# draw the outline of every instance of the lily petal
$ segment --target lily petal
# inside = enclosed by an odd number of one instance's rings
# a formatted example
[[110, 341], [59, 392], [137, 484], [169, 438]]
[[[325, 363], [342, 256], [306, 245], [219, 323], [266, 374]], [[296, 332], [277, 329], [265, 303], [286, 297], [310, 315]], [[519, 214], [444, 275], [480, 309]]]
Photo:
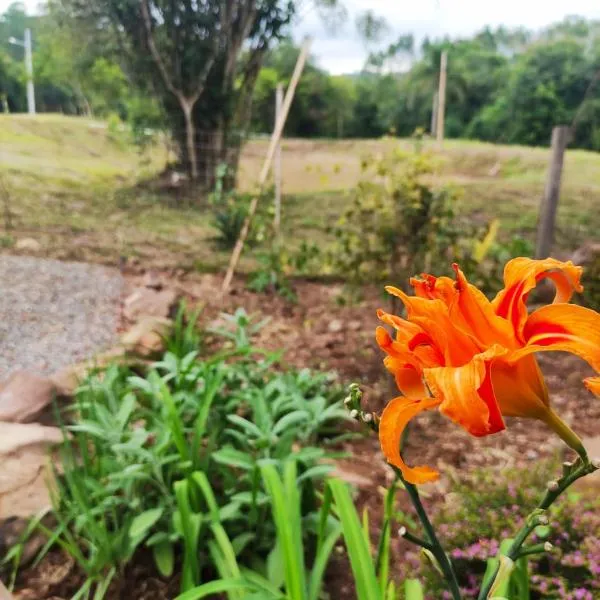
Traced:
[[505, 426], [493, 388], [490, 371], [492, 362], [498, 357], [507, 353], [506, 349], [496, 345], [485, 352], [477, 355], [468, 363], [459, 367], [442, 367], [424, 370], [425, 381], [432, 391], [434, 397], [441, 401], [440, 411], [452, 420], [463, 427], [471, 434], [479, 437], [491, 434], [503, 430]]
[[598, 396], [600, 396], [600, 377], [591, 377], [584, 380], [585, 386], [593, 393]]
[[397, 397], [387, 404], [382, 414], [379, 426], [379, 440], [384, 454], [389, 463], [399, 468], [407, 482], [414, 484], [420, 484], [439, 479], [439, 473], [430, 467], [424, 466], [410, 467], [404, 461], [400, 453], [400, 443], [402, 434], [409, 421], [420, 412], [431, 409], [438, 405], [439, 401], [434, 398], [410, 399], [402, 397]]
[[418, 278], [411, 278], [410, 283], [414, 290], [417, 297], [429, 299], [439, 299], [449, 306], [453, 300], [457, 292], [453, 280], [448, 277], [437, 277], [424, 273]]
[[384, 364], [389, 371], [394, 375], [397, 386], [400, 392], [405, 396], [412, 399], [427, 396], [427, 390], [423, 381], [422, 371], [413, 365], [392, 356], [387, 356], [384, 360]]
[[506, 360], [498, 360], [491, 367], [491, 377], [495, 396], [503, 416], [510, 416], [545, 419], [549, 409], [549, 397], [546, 385], [534, 355], [529, 355], [522, 358], [515, 363], [511, 363]]
[[464, 364], [470, 360], [472, 356], [479, 353], [481, 349], [474, 339], [455, 325], [450, 317], [448, 307], [442, 300], [438, 299], [431, 300], [407, 295], [403, 291], [393, 287], [385, 287], [389, 293], [400, 298], [405, 305], [410, 322], [419, 326], [421, 330], [427, 334], [432, 341], [432, 345], [436, 347], [443, 356], [445, 365], [459, 365]]
[[505, 288], [500, 291], [492, 303], [497, 315], [506, 319], [511, 322], [518, 337], [520, 337], [527, 318], [527, 309], [526, 302], [528, 295], [540, 281], [546, 278], [552, 279], [556, 286], [556, 292], [554, 303], [564, 303], [569, 301], [574, 291], [581, 292], [583, 288], [580, 283], [582, 268], [574, 265], [571, 261], [565, 262], [550, 258], [542, 260], [536, 260], [520, 257], [507, 262], [504, 272], [504, 280]]
[[499, 344], [506, 347], [516, 346], [516, 340], [511, 323], [497, 315], [492, 304], [482, 292], [473, 285], [468, 282], [464, 274], [455, 263], [453, 267], [456, 274], [456, 285], [457, 293], [454, 300], [450, 306], [450, 317], [456, 324], [470, 334], [481, 344], [482, 348], [487, 348], [494, 344]]
[[565, 304], [553, 304], [539, 309], [533, 312], [526, 321], [523, 333], [526, 343], [525, 347], [511, 354], [510, 361], [513, 362], [524, 356], [533, 352], [546, 351], [566, 351], [578, 356], [590, 364], [596, 371], [600, 373], [600, 314], [592, 310], [577, 305]]

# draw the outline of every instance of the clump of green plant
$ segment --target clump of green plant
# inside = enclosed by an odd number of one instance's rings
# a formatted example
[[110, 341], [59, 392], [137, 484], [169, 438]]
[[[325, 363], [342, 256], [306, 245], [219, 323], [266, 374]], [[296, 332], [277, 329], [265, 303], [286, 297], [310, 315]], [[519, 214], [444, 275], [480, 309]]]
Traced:
[[[512, 468], [499, 472], [480, 468], [469, 475], [453, 482], [453, 492], [451, 498], [434, 517], [434, 525], [447, 546], [454, 548], [450, 553], [459, 580], [464, 598], [477, 598], [480, 591], [481, 580], [490, 562], [499, 552], [498, 538], [505, 538], [524, 522], [523, 509], [531, 510], [539, 500], [535, 491], [546, 484], [558, 468], [558, 461], [544, 461], [531, 468]], [[528, 598], [578, 598], [592, 600], [600, 593], [600, 546], [596, 534], [600, 525], [600, 503], [592, 494], [585, 498], [580, 492], [569, 491], [549, 510], [549, 525], [540, 525], [534, 531], [531, 541], [532, 548], [547, 542], [552, 544], [552, 551], [527, 556], [532, 575], [528, 575]], [[443, 591], [432, 586], [436, 580], [428, 577], [432, 584], [431, 591], [439, 598], [443, 598]], [[427, 571], [429, 567], [416, 560], [413, 566]]]
[[248, 289], [261, 293], [275, 293], [294, 303], [297, 299], [291, 278], [292, 274], [305, 275], [315, 271], [315, 266], [321, 258], [321, 252], [317, 246], [303, 241], [299, 249], [295, 252], [288, 252], [280, 243], [275, 242], [269, 251], [258, 253], [257, 258], [259, 266], [250, 276], [247, 285]]
[[247, 286], [250, 290], [261, 293], [275, 293], [294, 303], [297, 298], [289, 277], [291, 274], [291, 266], [289, 257], [286, 251], [277, 245], [268, 251], [260, 253], [257, 256], [259, 267], [250, 275]]
[[[213, 226], [217, 232], [216, 241], [221, 248], [228, 249], [233, 248], [242, 230], [253, 196], [252, 194], [238, 192], [234, 189], [228, 189], [225, 184], [228, 176], [228, 165], [222, 164], [216, 170], [215, 188], [209, 197], [209, 202], [214, 212]], [[259, 208], [252, 221], [246, 242], [250, 245], [261, 243], [267, 237], [269, 209], [264, 208], [268, 203], [263, 201], [272, 194], [267, 190], [262, 193], [264, 197], [259, 200]]]
[[55, 472], [54, 514], [59, 526], [48, 532], [48, 547], [57, 544], [72, 555], [88, 577], [76, 598], [92, 593], [101, 600], [112, 581], [142, 548], [152, 553], [158, 572], [169, 577], [180, 563], [182, 592], [200, 584], [219, 567], [204, 540], [211, 524], [210, 508], [197, 487], [204, 477], [214, 487], [219, 517], [241, 563], [255, 565], [267, 560], [275, 542], [276, 531], [259, 465], [266, 459], [278, 465], [293, 453], [298, 469], [297, 489], [302, 499], [302, 516], [313, 512], [317, 504], [317, 484], [331, 468], [321, 461], [330, 455], [325, 444], [340, 435], [335, 425], [345, 418], [342, 391], [328, 375], [275, 369], [280, 354], [253, 347], [251, 338], [259, 326], [241, 309], [228, 317], [225, 326], [214, 331], [227, 341], [213, 356], [201, 357], [194, 315], [186, 324], [180, 311], [173, 339], [168, 340], [165, 355], [142, 374], [125, 367], [113, 366], [86, 381], [79, 389], [75, 404], [62, 421], [65, 436], [60, 452], [63, 470]]
[[[347, 486], [339, 480], [331, 479], [326, 483], [319, 509], [302, 518], [302, 498], [298, 490], [300, 480], [295, 459], [291, 458], [278, 466], [272, 461], [263, 461], [260, 466], [260, 474], [267, 492], [276, 529], [276, 542], [263, 568], [255, 566], [251, 569], [245, 569], [237, 562], [234, 541], [230, 541], [219, 520], [219, 513], [215, 501], [211, 500], [213, 541], [209, 542], [221, 578], [192, 589], [179, 596], [176, 600], [199, 600], [217, 593], [228, 593], [230, 598], [260, 598], [264, 600], [317, 600], [321, 597], [325, 571], [332, 551], [338, 539], [343, 536], [354, 578], [357, 600], [397, 600], [400, 596], [400, 590], [390, 573], [389, 566], [391, 544], [390, 525], [390, 510], [395, 494], [394, 488], [386, 494], [386, 513], [379, 541], [374, 552], [370, 543], [367, 512], [363, 514], [362, 524]], [[423, 600], [423, 588], [417, 580], [409, 579], [404, 582], [404, 600]], [[203, 485], [203, 492], [207, 498], [212, 495], [208, 482]], [[314, 552], [307, 552], [305, 539], [311, 542]]]
[[333, 229], [337, 243], [332, 255], [333, 266], [345, 275], [349, 284], [354, 285], [376, 282], [404, 281], [416, 273], [427, 271], [434, 267], [450, 264], [455, 254], [454, 250], [459, 236], [456, 208], [459, 195], [455, 189], [435, 186], [431, 180], [435, 165], [432, 156], [425, 152], [408, 152], [396, 147], [389, 153], [365, 159], [362, 164], [362, 177], [356, 188], [351, 204]]

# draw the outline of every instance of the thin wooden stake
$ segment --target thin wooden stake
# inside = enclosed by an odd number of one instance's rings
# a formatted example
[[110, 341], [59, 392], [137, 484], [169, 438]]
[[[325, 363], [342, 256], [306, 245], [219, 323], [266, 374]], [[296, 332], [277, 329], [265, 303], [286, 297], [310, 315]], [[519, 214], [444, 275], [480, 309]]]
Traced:
[[[282, 184], [282, 147], [281, 140], [279, 140], [276, 147], [273, 169], [275, 192], [275, 205], [274, 226], [276, 235], [279, 237], [281, 224], [281, 206]], [[283, 87], [280, 82], [276, 88], [275, 115], [275, 126], [276, 126], [281, 114], [283, 102]]]
[[448, 56], [447, 51], [443, 51], [441, 55], [440, 68], [439, 88], [438, 92], [437, 117], [437, 141], [441, 143], [444, 139], [445, 121], [446, 88], [447, 74], [447, 62]]
[[222, 293], [228, 292], [233, 276], [241, 255], [245, 241], [247, 237], [252, 219], [255, 215], [259, 199], [274, 159], [275, 151], [278, 142], [281, 137], [298, 82], [302, 73], [308, 54], [311, 42], [310, 38], [306, 38], [303, 45], [284, 99], [282, 110], [272, 135], [267, 153], [258, 181], [258, 192], [253, 198], [246, 218], [231, 256], [230, 261], [222, 286]]
[[553, 128], [550, 163], [544, 194], [541, 202], [538, 226], [536, 249], [536, 258], [541, 259], [549, 256], [553, 243], [557, 209], [560, 195], [560, 189], [565, 152], [570, 138], [571, 128], [567, 126], [558, 126]]

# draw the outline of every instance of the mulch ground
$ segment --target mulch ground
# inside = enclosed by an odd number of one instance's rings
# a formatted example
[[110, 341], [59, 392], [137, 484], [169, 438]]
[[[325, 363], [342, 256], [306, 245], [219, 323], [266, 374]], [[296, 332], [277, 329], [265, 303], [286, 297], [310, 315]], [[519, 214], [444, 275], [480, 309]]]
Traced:
[[[258, 347], [284, 350], [283, 361], [292, 366], [336, 371], [343, 383], [358, 382], [363, 389], [366, 408], [379, 412], [395, 392], [382, 363], [382, 356], [374, 341], [374, 330], [377, 324], [376, 310], [388, 301], [374, 289], [358, 304], [344, 305], [344, 290], [341, 285], [299, 281], [296, 285], [298, 301], [292, 304], [277, 296], [252, 293], [245, 289], [243, 278], [236, 279], [232, 291], [223, 298], [219, 293], [221, 278], [215, 275], [184, 275], [167, 281], [182, 290], [189, 302], [203, 305], [202, 326], [216, 325], [220, 312], [232, 312], [240, 306], [258, 319], [269, 317], [269, 321], [258, 334], [255, 343]], [[509, 418], [507, 431], [481, 439], [474, 438], [436, 412], [431, 412], [414, 421], [407, 449], [408, 462], [436, 466], [443, 474], [441, 480], [428, 486], [428, 504], [442, 503], [452, 484], [449, 475], [460, 477], [460, 470], [486, 466], [501, 471], [504, 467], [529, 465], [541, 458], [555, 456], [561, 444], [543, 423]], [[582, 378], [593, 374], [587, 365], [575, 357], [564, 354], [538, 355], [551, 392], [552, 402], [557, 411], [583, 437], [599, 436], [600, 431], [600, 403], [582, 386]], [[382, 497], [381, 489], [390, 482], [390, 471], [382, 459], [376, 438], [367, 435], [363, 438], [344, 444], [350, 457], [339, 462], [339, 474], [357, 485], [357, 501], [360, 508], [368, 507], [375, 534], [381, 513]], [[109, 596], [110, 600], [141, 600], [174, 597], [172, 583], [158, 581], [143, 565], [136, 565], [126, 577], [127, 585], [115, 585]], [[67, 598], [64, 579], [71, 580], [77, 576], [74, 571], [47, 589], [34, 583], [51, 579], [51, 574], [41, 577], [35, 572], [23, 572], [22, 580], [26, 589], [18, 598]], [[354, 598], [344, 556], [337, 554], [327, 577], [329, 589], [338, 591], [331, 598]], [[141, 283], [142, 275], [130, 273], [126, 275], [127, 287], [133, 288]], [[407, 548], [399, 540], [394, 546], [394, 557], [400, 562]]]

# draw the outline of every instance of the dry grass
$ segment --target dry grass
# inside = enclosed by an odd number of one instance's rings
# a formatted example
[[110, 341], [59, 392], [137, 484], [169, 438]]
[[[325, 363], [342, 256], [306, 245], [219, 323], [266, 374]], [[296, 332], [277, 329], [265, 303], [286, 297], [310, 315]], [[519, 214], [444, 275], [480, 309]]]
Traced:
[[[178, 204], [176, 198], [137, 183], [152, 178], [165, 167], [166, 151], [159, 146], [142, 156], [129, 144], [125, 134], [108, 130], [105, 124], [85, 119], [53, 115], [29, 116], [0, 115], [0, 174], [10, 193], [15, 229], [0, 235], [0, 245], [10, 248], [19, 237], [34, 237], [41, 242], [46, 255], [114, 264], [120, 256], [137, 256], [154, 264], [214, 269], [225, 263], [228, 254], [214, 248], [210, 214], [205, 209]], [[463, 189], [463, 210], [483, 224], [495, 217], [502, 219], [504, 235], [533, 237], [548, 158], [548, 149], [505, 146], [463, 141], [447, 141], [441, 151], [431, 142], [424, 142], [441, 160], [437, 178], [441, 183], [457, 185]], [[387, 139], [361, 141], [285, 140], [283, 144], [284, 227], [287, 239], [294, 245], [305, 238], [325, 246], [328, 242], [327, 227], [334, 223], [347, 201], [348, 193], [359, 179], [361, 159], [399, 143], [409, 149], [413, 142]], [[600, 155], [588, 152], [568, 151], [558, 223], [558, 244], [566, 250], [597, 234], [600, 224]], [[252, 189], [266, 152], [267, 140], [253, 140], [244, 147], [239, 181], [241, 189]], [[252, 260], [246, 257], [246, 268]]]

